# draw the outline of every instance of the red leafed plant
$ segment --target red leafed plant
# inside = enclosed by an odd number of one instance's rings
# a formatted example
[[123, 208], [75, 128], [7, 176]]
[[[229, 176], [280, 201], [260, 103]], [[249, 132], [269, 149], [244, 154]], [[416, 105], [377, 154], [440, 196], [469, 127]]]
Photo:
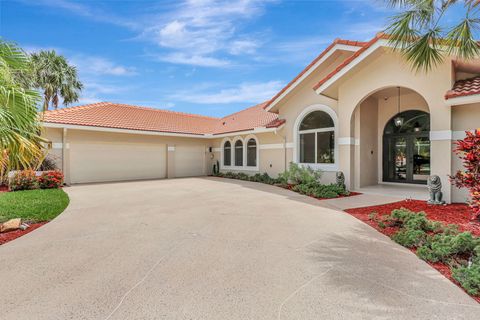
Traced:
[[456, 173], [451, 179], [452, 183], [459, 188], [468, 188], [471, 198], [470, 205], [473, 210], [473, 214], [472, 219], [480, 219], [480, 129], [478, 129], [473, 132], [466, 131], [467, 136], [463, 140], [459, 140], [455, 143], [456, 145], [455, 152], [462, 160], [465, 169]]
[[43, 172], [41, 175], [38, 179], [39, 188], [44, 189], [59, 188], [63, 183], [64, 176], [62, 172], [57, 170], [53, 170], [55, 171], [51, 171]]

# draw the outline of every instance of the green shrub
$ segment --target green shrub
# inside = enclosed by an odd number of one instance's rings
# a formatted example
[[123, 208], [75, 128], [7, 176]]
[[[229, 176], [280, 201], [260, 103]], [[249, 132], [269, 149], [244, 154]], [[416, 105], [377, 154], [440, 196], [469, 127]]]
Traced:
[[400, 228], [404, 228], [412, 230], [420, 230], [428, 232], [437, 232], [441, 231], [443, 227], [441, 223], [434, 221], [429, 220], [424, 212], [420, 212], [416, 213], [412, 211], [404, 208], [393, 210], [391, 214], [385, 218], [385, 221], [392, 226], [399, 226]]
[[396, 242], [408, 248], [416, 247], [420, 245], [425, 242], [427, 235], [423, 230], [415, 229], [405, 229], [395, 233], [392, 237], [392, 239]]
[[471, 295], [480, 295], [480, 263], [476, 263], [471, 265], [470, 267], [466, 266], [462, 266], [457, 268], [452, 268], [452, 275], [455, 280], [459, 282], [462, 287]]
[[419, 257], [425, 260], [433, 262], [449, 262], [453, 257], [461, 255], [467, 257], [472, 256], [476, 247], [480, 245], [480, 239], [474, 238], [470, 232], [464, 232], [456, 235], [447, 234], [443, 233], [428, 237], [427, 241], [423, 246], [418, 249], [417, 253]]
[[243, 180], [249, 180], [249, 178], [250, 176], [244, 173], [239, 173], [236, 175], [236, 179]]
[[319, 181], [321, 177], [323, 172], [320, 170], [315, 170], [307, 166], [301, 166], [295, 163], [291, 162], [289, 165], [289, 169], [283, 173], [279, 175], [279, 179], [281, 182], [295, 184], [307, 184]]

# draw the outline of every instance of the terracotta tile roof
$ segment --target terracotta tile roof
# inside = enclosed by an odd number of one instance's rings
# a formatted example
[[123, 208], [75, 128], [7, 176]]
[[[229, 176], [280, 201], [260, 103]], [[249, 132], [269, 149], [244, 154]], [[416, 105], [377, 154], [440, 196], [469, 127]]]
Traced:
[[134, 130], [201, 135], [208, 134], [217, 134], [248, 130], [258, 127], [272, 127], [279, 126], [278, 115], [263, 110], [264, 103], [238, 112], [223, 118], [217, 118], [171, 111], [115, 103], [107, 102], [86, 105], [49, 111], [43, 115], [43, 122], [50, 123], [98, 127]]
[[344, 68], [364, 52], [368, 49], [379, 40], [382, 39], [388, 39], [388, 35], [387, 35], [383, 33], [378, 33], [373, 39], [368, 42], [363, 44], [362, 48], [357, 51], [351, 56], [345, 60], [334, 70], [317, 83], [312, 89], [316, 90], [327, 81]]
[[339, 44], [354, 46], [363, 47], [366, 43], [366, 42], [338, 39], [336, 39], [322, 52], [306, 67], [292, 80], [282, 89], [269, 101], [266, 103], [265, 108], [266, 108], [274, 101], [279, 97], [290, 87], [301, 77], [320, 60], [336, 45]]
[[459, 97], [467, 96], [471, 95], [480, 94], [480, 76], [478, 76], [473, 78], [462, 80], [456, 81], [452, 89], [447, 92], [445, 96], [445, 99], [449, 99]]
[[48, 111], [44, 115], [43, 122], [65, 124], [123, 129], [177, 133], [202, 134], [211, 130], [218, 118], [214, 118], [197, 115], [148, 108], [115, 103], [107, 102], [102, 102], [81, 106]]
[[228, 133], [249, 130], [254, 128], [263, 127], [272, 128], [281, 126], [286, 121], [278, 119], [278, 115], [274, 113], [268, 112], [264, 109], [267, 102], [265, 102], [222, 118], [215, 126], [212, 133], [217, 134]]

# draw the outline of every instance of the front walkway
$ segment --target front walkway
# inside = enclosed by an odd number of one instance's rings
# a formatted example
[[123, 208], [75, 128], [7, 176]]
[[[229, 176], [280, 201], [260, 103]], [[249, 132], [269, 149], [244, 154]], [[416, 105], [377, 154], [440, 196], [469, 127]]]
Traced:
[[478, 319], [480, 306], [461, 290], [410, 252], [346, 213], [324, 207], [325, 203], [276, 187], [254, 183], [215, 178], [189, 178], [185, 179], [77, 186], [66, 189], [71, 197], [71, 204], [67, 211], [45, 226], [0, 248], [0, 306], [2, 319], [232, 319]]

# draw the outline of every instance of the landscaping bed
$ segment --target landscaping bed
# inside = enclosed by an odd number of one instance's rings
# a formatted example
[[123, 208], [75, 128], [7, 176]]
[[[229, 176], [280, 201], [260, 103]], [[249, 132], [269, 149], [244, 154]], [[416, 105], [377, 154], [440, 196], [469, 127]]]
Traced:
[[376, 212], [379, 215], [389, 215], [394, 209], [405, 208], [415, 212], [425, 212], [428, 218], [432, 220], [441, 222], [447, 225], [450, 224], [455, 224], [459, 226], [461, 231], [469, 231], [476, 236], [480, 236], [480, 223], [471, 220], [471, 208], [465, 204], [451, 204], [443, 206], [433, 205], [428, 205], [425, 201], [415, 200], [406, 200], [398, 202], [382, 205], [351, 209], [344, 210], [348, 213], [370, 225], [385, 234], [390, 235], [397, 230], [394, 228], [388, 228], [383, 229], [379, 228], [377, 223], [369, 218], [369, 216], [372, 212]]
[[0, 193], [0, 223], [11, 219], [20, 218], [31, 226], [25, 230], [16, 230], [0, 234], [0, 244], [10, 241], [34, 230], [49, 221], [53, 219], [66, 209], [69, 203], [68, 195], [61, 189], [38, 189], [34, 190], [27, 190], [21, 191]]
[[282, 173], [276, 178], [270, 177], [267, 173], [251, 175], [243, 173], [225, 172], [227, 173], [218, 172], [214, 173], [214, 176], [232, 179], [264, 183], [277, 186], [302, 194], [321, 200], [359, 195], [361, 193], [352, 192], [348, 191], [342, 181], [335, 183], [325, 184], [321, 183], [322, 171], [300, 166], [294, 163], [291, 163], [288, 170]]
[[389, 204], [344, 210], [348, 213], [386, 235], [396, 242], [406, 247], [472, 296], [480, 304], [480, 222], [471, 220], [472, 209], [468, 205], [462, 204], [454, 204], [442, 206], [429, 205], [424, 201], [407, 200]]
[[0, 233], [0, 245], [1, 245], [8, 242], [20, 237], [26, 234], [31, 232], [47, 223], [48, 222], [41, 222], [37, 223], [32, 223], [28, 229], [24, 230], [17, 230], [9, 232], [4, 233]]

